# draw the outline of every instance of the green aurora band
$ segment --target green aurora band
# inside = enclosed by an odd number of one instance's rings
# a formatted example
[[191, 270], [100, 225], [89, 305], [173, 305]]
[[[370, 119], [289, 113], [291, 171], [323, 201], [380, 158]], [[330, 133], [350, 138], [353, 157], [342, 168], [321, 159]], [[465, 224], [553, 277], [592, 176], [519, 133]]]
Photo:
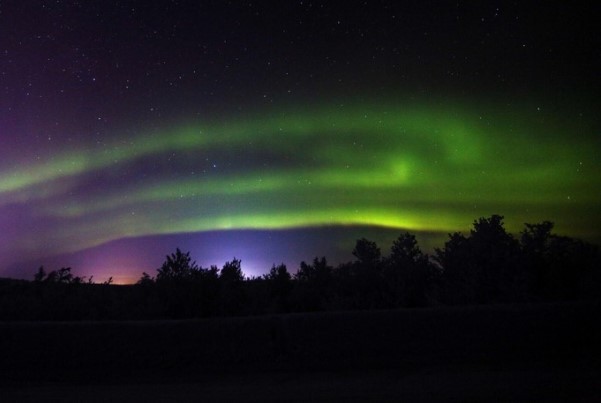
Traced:
[[211, 123], [189, 123], [167, 130], [115, 142], [102, 148], [67, 149], [42, 161], [0, 170], [0, 208], [12, 204], [29, 204], [32, 219], [57, 224], [53, 227], [39, 226], [35, 235], [13, 240], [25, 253], [43, 248], [57, 252], [75, 251], [122, 237], [228, 229], [276, 229], [339, 225], [363, 225], [442, 233], [467, 230], [475, 218], [496, 213], [505, 215], [508, 229], [517, 233], [525, 222], [554, 220], [558, 232], [597, 241], [600, 233], [594, 224], [601, 222], [600, 166], [593, 124], [578, 117], [559, 119], [532, 108], [518, 116], [502, 108], [463, 108], [445, 105], [406, 106], [392, 105], [356, 105], [295, 110]]

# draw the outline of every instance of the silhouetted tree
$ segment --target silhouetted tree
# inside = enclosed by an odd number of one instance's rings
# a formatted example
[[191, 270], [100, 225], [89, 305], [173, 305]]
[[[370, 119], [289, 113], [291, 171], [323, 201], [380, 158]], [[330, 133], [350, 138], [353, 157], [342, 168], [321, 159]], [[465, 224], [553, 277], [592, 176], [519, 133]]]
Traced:
[[375, 266], [379, 264], [381, 257], [381, 253], [380, 249], [375, 242], [362, 238], [357, 241], [352, 253], [357, 259], [359, 263], [368, 266]]
[[333, 268], [328, 264], [325, 257], [320, 258], [314, 257], [313, 264], [309, 264], [303, 261], [300, 264], [300, 268], [294, 276], [296, 283], [293, 298], [297, 310], [314, 311], [325, 310], [332, 296], [332, 272]]
[[220, 275], [220, 280], [223, 283], [240, 283], [244, 280], [244, 276], [241, 267], [241, 260], [234, 258], [233, 260], [225, 263], [221, 270]]
[[519, 243], [509, 234], [505, 230], [502, 216], [493, 215], [489, 218], [481, 218], [474, 221], [474, 227], [467, 238], [458, 233], [451, 235], [443, 250], [437, 249], [437, 261], [442, 265], [446, 301], [450, 303], [481, 303], [511, 301], [524, 298], [526, 281], [520, 259]]
[[546, 298], [549, 285], [549, 266], [553, 263], [550, 248], [554, 236], [551, 232], [554, 226], [553, 222], [545, 221], [538, 224], [525, 224], [525, 228], [521, 233], [520, 242], [523, 253], [524, 264], [527, 269], [528, 275], [527, 283], [530, 295], [540, 298]]
[[165, 260], [162, 265], [157, 271], [156, 281], [158, 296], [162, 303], [167, 317], [174, 318], [194, 317], [200, 308], [200, 296], [198, 283], [193, 280], [199, 276], [200, 269], [190, 256], [190, 252], [183, 253], [178, 247], [175, 252], [166, 256]]
[[420, 261], [426, 257], [422, 252], [414, 235], [407, 232], [400, 235], [393, 243], [391, 249], [390, 262], [400, 265], [403, 265]]
[[525, 223], [525, 228], [521, 233], [520, 241], [523, 249], [533, 256], [536, 255], [541, 257], [547, 254], [549, 249], [549, 243], [554, 236], [551, 232], [554, 226], [554, 223], [547, 221], [543, 221], [542, 223], [534, 224]]
[[137, 282], [136, 284], [139, 285], [147, 285], [154, 284], [154, 278], [149, 275], [148, 273], [144, 272], [143, 273], [141, 277]]
[[42, 281], [48, 283], [52, 283], [67, 284], [76, 283], [78, 284], [83, 282], [83, 278], [74, 276], [71, 272], [72, 269], [69, 267], [64, 267], [56, 271], [51, 271], [46, 274], [42, 265], [34, 277], [34, 281]]
[[380, 249], [375, 242], [362, 238], [356, 241], [352, 254], [358, 259], [351, 265], [351, 272], [354, 278], [354, 285], [357, 301], [358, 308], [365, 309], [382, 308], [384, 304], [383, 286], [381, 274], [382, 268], [382, 259]]
[[59, 269], [57, 279], [56, 281], [60, 283], [69, 283], [73, 282], [74, 278], [73, 274], [71, 273], [71, 269], [72, 268], [68, 267], [67, 268], [63, 268]]
[[358, 295], [357, 290], [358, 279], [354, 262], [346, 262], [338, 265], [332, 272], [332, 280], [334, 297], [331, 303], [332, 309], [339, 310], [347, 310], [362, 309], [362, 298]]
[[198, 313], [202, 317], [217, 315], [219, 312], [219, 297], [220, 293], [219, 274], [219, 270], [217, 266], [213, 265], [208, 269], [204, 269], [200, 271], [201, 308]]
[[176, 248], [176, 252], [166, 256], [166, 259], [162, 265], [157, 271], [156, 282], [169, 281], [179, 281], [189, 279], [195, 275], [198, 268], [195, 261], [191, 261], [190, 252], [184, 253], [178, 248]]
[[270, 293], [273, 300], [274, 308], [275, 312], [287, 312], [289, 308], [289, 297], [292, 287], [291, 280], [291, 276], [287, 269], [286, 265], [283, 263], [277, 266], [273, 265], [269, 273], [264, 277], [270, 285]]
[[221, 294], [221, 303], [222, 313], [229, 315], [237, 315], [242, 314], [244, 305], [244, 293], [243, 286], [244, 276], [241, 267], [241, 260], [234, 258], [233, 260], [225, 263], [221, 270], [219, 279]]
[[452, 234], [449, 234], [449, 238], [442, 249], [437, 248], [435, 258], [442, 268], [443, 290], [443, 302], [453, 304], [463, 304], [472, 303], [476, 301], [477, 280], [474, 266], [468, 263], [470, 259], [470, 253], [468, 239], [458, 231]]
[[556, 300], [575, 299], [586, 297], [598, 297], [601, 290], [601, 276], [599, 268], [599, 252], [598, 247], [579, 240], [553, 234], [552, 230], [554, 226], [552, 222], [545, 221], [538, 224], [526, 224], [520, 240], [525, 262], [529, 275], [530, 292], [537, 298]]
[[479, 281], [480, 291], [479, 300], [483, 302], [498, 302], [519, 300], [524, 297], [526, 279], [523, 273], [521, 264], [519, 243], [512, 235], [506, 232], [503, 223], [503, 216], [493, 215], [489, 218], [480, 218], [474, 222], [474, 228], [471, 232], [470, 239], [472, 246], [472, 258], [475, 264], [479, 266]]
[[34, 276], [34, 281], [37, 282], [41, 282], [45, 279], [47, 274], [46, 273], [44, 269], [44, 266], [40, 266], [38, 270]]
[[390, 307], [407, 306], [424, 306], [434, 304], [437, 298], [436, 292], [437, 270], [431, 263], [428, 256], [420, 250], [415, 236], [406, 232], [400, 235], [393, 243], [390, 255], [386, 262], [383, 274], [385, 293], [386, 305]]

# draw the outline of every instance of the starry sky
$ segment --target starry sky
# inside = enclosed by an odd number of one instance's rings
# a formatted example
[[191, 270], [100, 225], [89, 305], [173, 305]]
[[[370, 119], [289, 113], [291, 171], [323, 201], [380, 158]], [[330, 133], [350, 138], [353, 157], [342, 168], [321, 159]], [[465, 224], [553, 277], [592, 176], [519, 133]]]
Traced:
[[406, 230], [416, 234], [425, 251], [442, 246], [449, 232], [469, 230], [474, 219], [493, 214], [504, 214], [507, 230], [517, 234], [526, 222], [554, 221], [557, 232], [597, 243], [601, 242], [600, 81], [598, 14], [593, 2], [463, 1], [27, 1], [0, 2], [0, 277], [31, 278], [40, 264], [52, 269], [70, 265], [76, 274], [102, 280], [110, 276], [118, 283], [136, 282], [143, 270], [151, 274], [177, 246], [189, 252], [204, 267], [240, 257], [246, 275], [260, 275], [282, 261], [294, 272], [300, 261], [324, 255], [334, 263], [350, 260], [354, 241], [362, 236], [377, 241], [386, 255], [393, 239]]

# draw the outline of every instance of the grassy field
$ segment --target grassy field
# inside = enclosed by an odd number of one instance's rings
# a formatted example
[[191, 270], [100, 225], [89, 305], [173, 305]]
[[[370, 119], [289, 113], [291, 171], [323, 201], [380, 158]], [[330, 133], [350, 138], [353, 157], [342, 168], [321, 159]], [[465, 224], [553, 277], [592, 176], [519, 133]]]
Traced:
[[2, 393], [11, 400], [32, 401], [46, 400], [69, 401], [195, 400], [201, 397], [215, 401], [344, 401], [387, 400], [403, 396], [412, 400], [439, 401], [491, 400], [596, 401], [601, 398], [601, 342], [601, 306], [589, 303], [510, 305], [361, 312], [350, 312], [178, 321], [102, 322], [0, 322], [0, 370]]

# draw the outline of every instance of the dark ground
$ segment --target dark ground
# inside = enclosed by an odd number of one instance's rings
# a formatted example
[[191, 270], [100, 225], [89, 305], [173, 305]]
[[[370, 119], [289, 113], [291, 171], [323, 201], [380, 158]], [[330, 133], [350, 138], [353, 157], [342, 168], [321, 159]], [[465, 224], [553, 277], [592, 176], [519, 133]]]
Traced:
[[344, 401], [389, 400], [424, 401], [601, 401], [601, 307], [594, 303], [565, 303], [561, 304], [509, 305], [366, 312], [351, 312], [181, 321], [0, 323], [0, 401]]

